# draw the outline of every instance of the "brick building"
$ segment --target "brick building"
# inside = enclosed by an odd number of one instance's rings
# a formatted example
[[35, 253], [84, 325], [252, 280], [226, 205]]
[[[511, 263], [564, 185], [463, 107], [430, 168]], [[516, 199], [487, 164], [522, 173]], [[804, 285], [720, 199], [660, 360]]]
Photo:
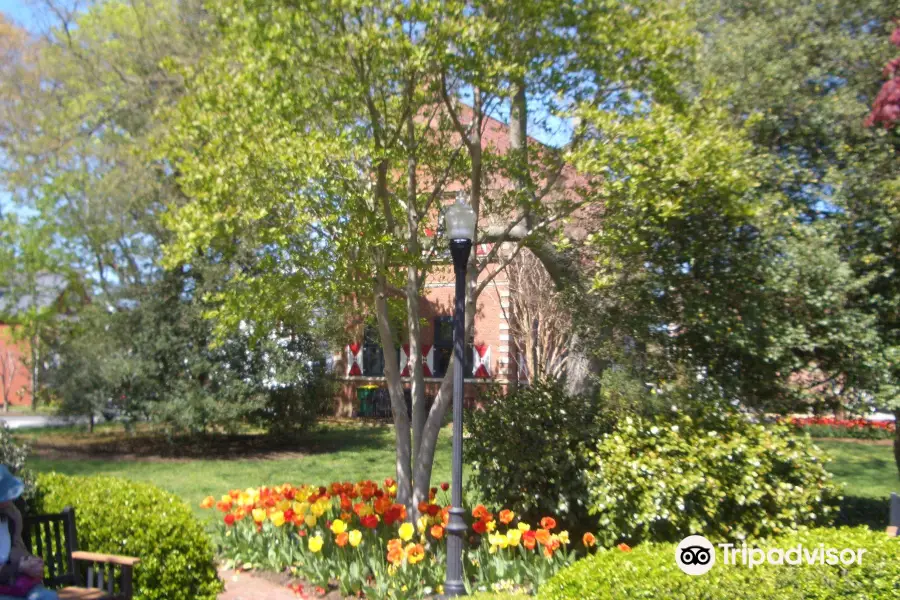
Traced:
[[[67, 314], [70, 291], [66, 278], [60, 275], [49, 273], [40, 273], [35, 278], [32, 285], [27, 286], [22, 278], [12, 277], [17, 291], [13, 293], [7, 289], [0, 289], [0, 407], [7, 401], [12, 405], [31, 405], [33, 396], [33, 380], [35, 375], [32, 371], [32, 361], [31, 352], [31, 343], [16, 331], [17, 315], [26, 311], [35, 310], [39, 312], [52, 311], [56, 314]], [[87, 302], [85, 293], [74, 294], [77, 302]], [[22, 288], [30, 288], [31, 292], [21, 292]]]
[[[521, 379], [525, 361], [515, 361], [516, 341], [513, 337], [509, 275], [505, 270], [496, 275], [483, 291], [477, 301], [473, 335], [466, 343], [465, 392], [467, 403], [477, 399], [489, 386], [499, 386], [505, 389], [513, 378]], [[424, 293], [419, 302], [420, 314], [425, 324], [420, 330], [427, 398], [436, 394], [452, 355], [452, 320], [454, 296], [454, 276], [448, 253], [446, 260], [430, 273], [424, 285]], [[377, 330], [373, 327], [349, 337], [345, 346], [333, 357], [335, 373], [339, 381], [335, 412], [339, 416], [356, 416], [360, 414], [359, 388], [382, 390], [381, 406], [389, 411], [383, 367], [382, 351]], [[485, 116], [482, 146], [500, 154], [506, 152], [510, 146], [508, 124]], [[552, 190], [557, 197], [571, 194], [576, 186], [584, 185], [586, 181], [566, 165]], [[410, 382], [408, 375], [408, 346], [404, 345], [398, 351], [399, 364], [404, 373], [403, 382], [408, 393]], [[509, 187], [509, 181], [488, 181], [483, 192], [487, 195]], [[473, 248], [473, 253], [482, 257], [491, 250], [492, 244], [482, 244]], [[447, 203], [451, 202], [460, 185], [451, 183], [447, 188]], [[481, 282], [498, 265], [489, 265], [478, 275]], [[570, 236], [584, 235], [577, 227], [567, 226]], [[462, 122], [467, 122], [472, 116], [464, 110], [460, 114]], [[540, 142], [529, 138], [531, 148], [541, 148]], [[497, 254], [498, 262], [508, 249], [504, 245]]]

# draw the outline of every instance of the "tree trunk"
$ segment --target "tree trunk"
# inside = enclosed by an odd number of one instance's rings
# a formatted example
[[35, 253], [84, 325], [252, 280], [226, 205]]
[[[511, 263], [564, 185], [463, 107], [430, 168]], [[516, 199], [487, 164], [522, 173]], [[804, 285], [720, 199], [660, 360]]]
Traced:
[[[418, 460], [419, 448], [427, 416], [427, 409], [425, 402], [424, 368], [422, 363], [419, 304], [420, 272], [415, 263], [407, 267], [406, 293], [407, 305], [407, 325], [409, 340], [409, 350], [413, 431], [412, 444], [412, 460], [415, 465]], [[410, 151], [407, 167], [407, 248], [411, 257], [417, 257], [421, 255], [418, 239], [419, 216], [417, 210], [417, 174], [418, 168], [415, 153], [415, 124], [411, 111], [407, 118], [407, 140]]]
[[37, 341], [38, 339], [38, 335], [33, 336], [30, 350], [31, 352], [31, 376], [32, 390], [31, 407], [32, 411], [36, 410], [38, 401], [39, 385], [39, 364], [40, 354]]
[[411, 509], [412, 484], [411, 469], [411, 439], [410, 422], [408, 417], [402, 383], [398, 366], [397, 353], [388, 313], [386, 277], [380, 267], [375, 279], [375, 297], [376, 317], [381, 343], [384, 353], [384, 373], [390, 395], [396, 439], [396, 465], [397, 501]]

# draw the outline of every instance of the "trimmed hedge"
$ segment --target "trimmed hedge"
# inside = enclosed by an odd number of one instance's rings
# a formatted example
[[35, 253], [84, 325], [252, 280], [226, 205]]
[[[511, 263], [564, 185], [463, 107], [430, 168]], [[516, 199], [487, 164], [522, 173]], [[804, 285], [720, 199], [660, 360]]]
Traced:
[[175, 496], [152, 485], [111, 477], [71, 477], [53, 473], [38, 475], [37, 482], [39, 493], [35, 509], [37, 513], [59, 513], [67, 504], [75, 509], [79, 546], [81, 550], [139, 557], [142, 561], [135, 569], [135, 600], [215, 600], [222, 588], [214, 563], [214, 550], [206, 532], [185, 503]]
[[717, 548], [716, 564], [707, 574], [699, 576], [686, 575], [677, 566], [675, 560], [675, 544], [644, 544], [627, 553], [617, 549], [603, 551], [582, 560], [557, 574], [540, 589], [539, 597], [543, 600], [598, 600], [626, 598], [689, 600], [712, 600], [722, 598], [740, 598], [744, 600], [792, 600], [798, 598], [825, 600], [852, 598], [856, 600], [895, 598], [900, 596], [900, 539], [887, 537], [884, 533], [861, 528], [826, 529], [822, 528], [757, 543], [758, 548], [791, 548], [800, 543], [811, 551], [823, 544], [825, 548], [866, 548], [861, 564], [829, 566], [825, 565], [779, 566], [766, 564], [752, 568], [741, 566], [724, 565], [721, 550]]

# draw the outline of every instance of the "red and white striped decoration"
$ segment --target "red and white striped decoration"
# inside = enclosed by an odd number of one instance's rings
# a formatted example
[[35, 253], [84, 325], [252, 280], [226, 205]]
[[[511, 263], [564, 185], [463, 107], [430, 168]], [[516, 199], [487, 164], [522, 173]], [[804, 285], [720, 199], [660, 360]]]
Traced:
[[[423, 368], [424, 377], [432, 377], [433, 369], [433, 361], [434, 359], [432, 346], [427, 344], [422, 344]], [[411, 361], [409, 356], [410, 352], [408, 344], [403, 344], [400, 349], [400, 364], [402, 368], [401, 377], [411, 377], [410, 365]]]
[[488, 378], [492, 377], [491, 368], [491, 345], [483, 344], [481, 345], [474, 345], [473, 350], [473, 376], [476, 378]]
[[347, 357], [347, 376], [361, 376], [363, 373], [363, 349], [361, 343], [351, 343], [346, 347]]

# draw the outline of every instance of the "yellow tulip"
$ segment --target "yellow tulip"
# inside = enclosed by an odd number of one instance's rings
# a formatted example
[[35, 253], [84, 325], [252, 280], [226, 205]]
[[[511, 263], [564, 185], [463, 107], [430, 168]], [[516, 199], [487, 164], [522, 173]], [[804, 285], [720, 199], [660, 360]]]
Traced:
[[417, 529], [420, 533], [424, 533], [426, 529], [428, 524], [427, 519], [424, 515], [417, 520]]
[[267, 515], [264, 509], [257, 508], [252, 510], [252, 516], [255, 522], [259, 524], [265, 521]]
[[347, 530], [347, 526], [345, 522], [340, 519], [337, 519], [332, 522], [331, 527], [331, 531], [336, 535], [343, 533]]
[[294, 502], [293, 507], [294, 512], [298, 514], [302, 517], [305, 517], [311, 505], [307, 502]]
[[276, 504], [276, 508], [281, 511], [286, 511], [290, 509], [291, 507], [291, 502], [288, 500], [281, 500]]
[[495, 531], [496, 527], [496, 522], [494, 521], [490, 521], [486, 523], [486, 528], [488, 532], [492, 532]]
[[313, 514], [309, 514], [305, 517], [304, 521], [307, 527], [311, 528], [315, 526], [317, 522], [317, 519]]
[[514, 547], [519, 545], [522, 536], [522, 532], [517, 529], [510, 529], [506, 535], [509, 545]]
[[279, 527], [283, 526], [285, 522], [284, 512], [279, 510], [274, 512], [270, 515], [270, 519], [275, 527]]
[[563, 531], [558, 534], [558, 538], [561, 544], [565, 544], [563, 545], [569, 544], [570, 541], [569, 536], [569, 532], [567, 531]]
[[228, 494], [226, 494], [221, 497], [221, 502], [225, 503], [229, 503], [232, 502], [232, 499], [230, 495]]
[[529, 524], [523, 522], [519, 522], [517, 526], [518, 530], [523, 533], [530, 530], [531, 528]]
[[310, 551], [314, 553], [318, 553], [322, 548], [323, 544], [323, 540], [321, 536], [317, 535], [309, 538], [308, 543], [308, 547]]
[[317, 502], [312, 505], [310, 509], [313, 515], [317, 517], [323, 516], [326, 510], [325, 506], [318, 502]]
[[352, 530], [349, 534], [349, 542], [352, 547], [357, 547], [361, 543], [362, 539], [362, 533], [358, 530]]
[[400, 526], [398, 533], [399, 537], [404, 541], [408, 541], [411, 540], [415, 532], [414, 526], [410, 523], [406, 522]]

